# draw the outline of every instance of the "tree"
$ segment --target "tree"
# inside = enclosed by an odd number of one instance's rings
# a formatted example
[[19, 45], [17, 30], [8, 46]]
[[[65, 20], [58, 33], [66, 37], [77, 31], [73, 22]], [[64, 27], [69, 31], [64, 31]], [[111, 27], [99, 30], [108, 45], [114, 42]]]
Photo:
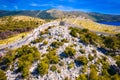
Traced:
[[43, 62], [42, 62], [39, 64], [38, 65], [37, 69], [40, 75], [43, 76], [48, 73], [48, 71], [49, 65]]
[[6, 74], [1, 70], [0, 71], [0, 80], [7, 80]]

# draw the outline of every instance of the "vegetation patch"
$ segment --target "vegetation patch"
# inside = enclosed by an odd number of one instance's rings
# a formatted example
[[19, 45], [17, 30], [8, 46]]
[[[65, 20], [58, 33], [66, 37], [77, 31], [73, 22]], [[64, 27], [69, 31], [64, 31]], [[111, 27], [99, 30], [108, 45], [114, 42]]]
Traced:
[[[74, 24], [79, 25], [77, 26], [82, 26], [82, 28], [84, 28], [88, 29], [92, 31], [99, 32], [107, 33], [114, 34], [119, 33], [115, 31], [120, 29], [119, 27], [106, 25], [100, 24], [88, 19], [79, 19], [81, 20], [77, 20]], [[67, 22], [68, 20], [71, 24], [72, 23], [76, 20], [74, 19], [70, 19], [69, 17], [69, 21], [67, 18]]]
[[57, 70], [57, 67], [54, 65], [53, 64], [50, 68], [50, 70], [54, 72], [55, 71]]
[[43, 76], [48, 73], [48, 71], [49, 65], [47, 63], [43, 62], [41, 62], [40, 64], [39, 62], [37, 69], [40, 75]]
[[5, 39], [12, 36], [12, 35], [21, 33], [30, 31], [36, 27], [37, 27], [43, 23], [44, 21], [40, 19], [30, 17], [24, 16], [16, 16], [18, 17], [14, 16], [6, 16], [8, 17], [4, 17], [0, 18], [0, 23], [1, 21], [0, 26], [0, 40]]
[[73, 48], [69, 46], [67, 47], [66, 48], [64, 52], [68, 57], [71, 57], [75, 55], [76, 54], [76, 50]]
[[0, 70], [0, 80], [7, 80], [6, 73], [5, 75], [4, 71]]
[[58, 48], [63, 45], [63, 42], [55, 41], [51, 43], [51, 46], [54, 48]]
[[[116, 51], [120, 49], [120, 34], [117, 34], [113, 36], [106, 36], [100, 35], [100, 36], [95, 33], [85, 29], [73, 28], [71, 26], [70, 30], [71, 28], [71, 34], [70, 32], [71, 36], [75, 37], [80, 38], [81, 42], [83, 42], [85, 44], [89, 44], [103, 48], [107, 49], [108, 51], [112, 51], [112, 52]], [[93, 50], [93, 53], [95, 53], [97, 52]], [[77, 35], [77, 36], [74, 35], [78, 34]]]
[[87, 58], [83, 56], [78, 56], [80, 57], [77, 57], [76, 61], [84, 65], [87, 65], [88, 61], [88, 59]]
[[40, 54], [37, 49], [38, 48], [26, 46], [22, 46], [24, 47], [18, 49], [17, 52], [16, 58], [18, 58], [18, 71], [22, 72], [22, 75], [24, 78], [28, 76], [26, 75], [29, 75], [29, 70], [31, 66], [34, 61], [40, 60]]

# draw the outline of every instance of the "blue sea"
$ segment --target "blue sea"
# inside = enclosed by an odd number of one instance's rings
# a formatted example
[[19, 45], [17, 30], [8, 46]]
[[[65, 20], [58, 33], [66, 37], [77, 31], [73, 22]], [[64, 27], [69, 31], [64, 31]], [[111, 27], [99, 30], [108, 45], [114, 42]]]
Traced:
[[103, 24], [115, 26], [120, 26], [120, 22], [99, 22], [97, 23]]

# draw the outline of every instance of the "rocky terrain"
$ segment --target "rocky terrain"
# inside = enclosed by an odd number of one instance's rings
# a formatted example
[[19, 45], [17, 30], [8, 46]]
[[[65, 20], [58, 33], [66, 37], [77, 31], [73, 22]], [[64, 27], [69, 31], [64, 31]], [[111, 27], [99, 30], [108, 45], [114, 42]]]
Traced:
[[[105, 71], [110, 69], [111, 70], [111, 68], [106, 68], [106, 66], [109, 67], [113, 65], [118, 68], [118, 72], [113, 69], [115, 72], [115, 74], [120, 74], [119, 69], [120, 71], [120, 68], [117, 67], [116, 60], [112, 57], [110, 55], [106, 55], [105, 53], [98, 49], [99, 48], [91, 44], [87, 44], [87, 46], [83, 41], [82, 43], [81, 38], [71, 36], [71, 26], [62, 24], [63, 25], [59, 25], [57, 22], [53, 22], [53, 24], [47, 23], [49, 24], [45, 24], [34, 30], [30, 35], [32, 35], [33, 38], [31, 38], [27, 40], [27, 38], [23, 39], [24, 41], [21, 40], [22, 43], [18, 42], [16, 47], [19, 50], [15, 51], [15, 58], [13, 58], [11, 64], [10, 62], [9, 68], [5, 71], [7, 78], [7, 80], [21, 80], [27, 78], [25, 79], [36, 80], [98, 80], [95, 76], [100, 76], [108, 74], [114, 77], [111, 77], [111, 80], [115, 77], [112, 75], [111, 75], [111, 71], [109, 72], [104, 73], [103, 71], [105, 70]], [[36, 61], [32, 60], [31, 66], [28, 67], [30, 68], [23, 68], [23, 70], [28, 71], [29, 74], [25, 75], [22, 74], [26, 72], [20, 71], [18, 70], [20, 66], [20, 62], [18, 62], [22, 59], [20, 55], [19, 56], [20, 51], [19, 53], [20, 49], [22, 55], [22, 49], [18, 48], [21, 47], [23, 47], [23, 51], [24, 51], [24, 46], [19, 45], [21, 44], [23, 45], [27, 45], [30, 47], [36, 47], [40, 55], [38, 56], [36, 56], [41, 58]], [[108, 77], [101, 77], [100, 80], [107, 80]], [[40, 66], [45, 63], [46, 66], [39, 69]], [[11, 49], [16, 48], [14, 47], [16, 46], [12, 45]], [[27, 54], [27, 50], [25, 53], [27, 55], [31, 53], [29, 52]], [[1, 62], [0, 60], [0, 65], [2, 69], [2, 66]], [[119, 80], [120, 78], [118, 75], [117, 77], [119, 77], [118, 79], [116, 78], [116, 80]], [[25, 63], [25, 65], [30, 65]], [[34, 48], [33, 51], [31, 52], [34, 52]], [[35, 33], [35, 34], [32, 33], [36, 32]], [[36, 57], [32, 57], [35, 58], [37, 58]], [[40, 71], [42, 70], [43, 72]], [[91, 72], [93, 71], [94, 73]], [[80, 76], [83, 75], [82, 77]]]

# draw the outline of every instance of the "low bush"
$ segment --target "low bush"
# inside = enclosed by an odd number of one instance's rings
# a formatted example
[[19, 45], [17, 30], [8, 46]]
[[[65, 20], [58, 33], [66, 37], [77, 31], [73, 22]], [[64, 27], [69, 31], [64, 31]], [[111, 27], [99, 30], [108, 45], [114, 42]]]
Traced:
[[56, 42], [52, 42], [51, 45], [53, 48], [58, 48], [64, 44], [62, 42], [54, 41]]
[[31, 67], [32, 63], [38, 60], [40, 60], [40, 54], [38, 50], [36, 49], [38, 48], [27, 46], [28, 45], [24, 46], [18, 49], [17, 52], [16, 58], [18, 58], [18, 71], [21, 72], [22, 72], [22, 77], [25, 78], [29, 75], [29, 68]]
[[78, 56], [80, 57], [77, 57], [76, 61], [77, 61], [84, 65], [87, 65], [88, 61], [88, 59], [87, 58], [83, 56]]
[[72, 63], [68, 64], [68, 68], [70, 69], [74, 67], [74, 62], [70, 62]]
[[73, 48], [68, 46], [68, 48], [67, 46], [64, 52], [68, 57], [71, 57], [75, 55], [76, 54], [76, 50]]
[[46, 55], [48, 59], [50, 64], [57, 64], [59, 62], [59, 58], [56, 54], [56, 51], [49, 51], [51, 52], [47, 53], [47, 55]]
[[55, 71], [57, 70], [57, 67], [54, 65], [53, 64], [50, 68], [50, 70], [54, 72]]
[[85, 50], [83, 49], [78, 50], [83, 54], [85, 54]]
[[41, 62], [40, 64], [39, 62], [37, 69], [40, 75], [43, 76], [48, 73], [48, 71], [49, 65], [43, 62]]
[[91, 62], [94, 58], [90, 53], [88, 56], [88, 57]]
[[88, 80], [86, 75], [84, 74], [80, 74], [77, 78], [76, 80]]
[[0, 71], [0, 80], [7, 80], [6, 74], [1, 70]]

